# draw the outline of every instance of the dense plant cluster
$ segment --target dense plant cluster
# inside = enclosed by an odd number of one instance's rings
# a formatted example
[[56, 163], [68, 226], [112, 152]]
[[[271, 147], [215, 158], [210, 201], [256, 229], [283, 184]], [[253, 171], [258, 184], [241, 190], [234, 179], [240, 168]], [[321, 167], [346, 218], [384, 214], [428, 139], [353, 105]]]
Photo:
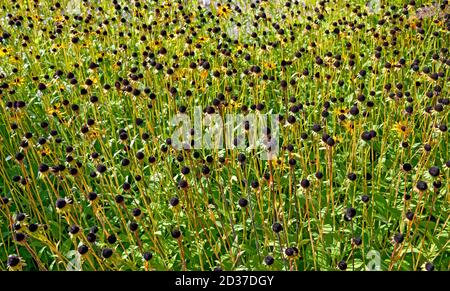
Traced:
[[[368, 268], [386, 270], [446, 270], [450, 269], [449, 210], [450, 149], [448, 136], [450, 59], [450, 7], [447, 1], [309, 1], [253, 0], [207, 1], [44, 0], [22, 1], [1, 1], [0, 7], [0, 270], [364, 270]], [[194, 115], [194, 106], [201, 106], [204, 116], [234, 114], [279, 114], [279, 152], [275, 160], [263, 160], [258, 149], [174, 149], [171, 138], [174, 128], [170, 121], [175, 114]], [[247, 132], [252, 124], [242, 124]]]

